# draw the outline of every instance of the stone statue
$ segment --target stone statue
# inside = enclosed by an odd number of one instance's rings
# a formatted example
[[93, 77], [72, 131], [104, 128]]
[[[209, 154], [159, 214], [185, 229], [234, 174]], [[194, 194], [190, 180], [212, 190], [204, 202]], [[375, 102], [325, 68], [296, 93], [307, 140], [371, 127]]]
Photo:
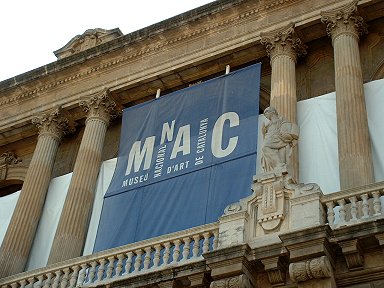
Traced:
[[264, 139], [262, 147], [262, 153], [261, 162], [264, 172], [279, 171], [284, 172], [284, 171], [288, 172], [290, 169], [290, 159], [292, 152], [292, 148], [297, 144], [299, 133], [299, 129], [297, 125], [289, 122], [283, 118], [279, 116], [277, 110], [273, 107], [269, 107], [264, 110], [264, 115], [269, 121], [268, 125], [263, 124], [262, 131]]

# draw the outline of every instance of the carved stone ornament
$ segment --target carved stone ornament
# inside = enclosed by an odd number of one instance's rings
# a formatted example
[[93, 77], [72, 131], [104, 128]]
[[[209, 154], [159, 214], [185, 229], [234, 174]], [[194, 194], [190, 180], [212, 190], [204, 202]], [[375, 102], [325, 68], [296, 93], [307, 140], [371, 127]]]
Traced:
[[348, 33], [355, 35], [358, 39], [362, 35], [367, 33], [367, 26], [364, 21], [362, 17], [358, 13], [357, 6], [358, 0], [355, 0], [346, 4], [335, 10], [321, 12], [321, 21], [326, 25], [326, 29], [328, 36], [332, 37], [333, 40], [341, 34]]
[[57, 107], [50, 111], [44, 113], [38, 116], [33, 117], [32, 123], [36, 125], [39, 130], [39, 136], [49, 134], [53, 137], [57, 138], [60, 141], [64, 135], [75, 132], [75, 125], [73, 121], [67, 117], [61, 116], [61, 109]]
[[237, 276], [229, 278], [223, 279], [216, 281], [215, 281], [210, 284], [210, 288], [249, 288], [253, 287], [250, 282], [248, 278], [244, 275], [239, 275], [241, 276]]
[[284, 214], [285, 209], [284, 184], [284, 175], [278, 176], [270, 174], [256, 180], [258, 181], [253, 186], [254, 191], [256, 191], [257, 201], [259, 209], [257, 211], [257, 222], [266, 232], [270, 232], [278, 229], [285, 217]]
[[109, 89], [104, 89], [99, 93], [90, 97], [90, 98], [84, 100], [79, 103], [80, 107], [84, 109], [87, 114], [87, 121], [92, 118], [96, 118], [109, 124], [110, 119], [115, 118], [121, 115], [121, 111], [116, 111], [116, 103], [109, 95]]
[[260, 34], [261, 38], [261, 44], [266, 46], [267, 53], [271, 58], [271, 62], [275, 56], [282, 55], [287, 55], [291, 57], [295, 62], [298, 57], [306, 55], [306, 51], [307, 45], [303, 44], [299, 37], [295, 33], [294, 28], [294, 24], [292, 23], [287, 26], [273, 31]]
[[10, 152], [4, 152], [0, 157], [0, 180], [5, 180], [7, 176], [8, 166], [8, 165], [17, 164], [21, 162], [21, 160], [17, 158], [17, 157], [14, 153]]
[[80, 52], [117, 38], [123, 35], [119, 28], [111, 29], [113, 30], [108, 30], [98, 28], [94, 29], [89, 29], [85, 31], [82, 35], [78, 35], [73, 38], [62, 48], [54, 51], [55, 56], [59, 59], [61, 59]]
[[308, 260], [304, 262], [292, 263], [289, 266], [289, 273], [290, 277], [293, 282], [303, 282], [311, 279], [315, 279], [326, 278], [331, 277], [332, 273], [332, 268], [330, 262], [326, 256], [321, 256], [321, 257]]

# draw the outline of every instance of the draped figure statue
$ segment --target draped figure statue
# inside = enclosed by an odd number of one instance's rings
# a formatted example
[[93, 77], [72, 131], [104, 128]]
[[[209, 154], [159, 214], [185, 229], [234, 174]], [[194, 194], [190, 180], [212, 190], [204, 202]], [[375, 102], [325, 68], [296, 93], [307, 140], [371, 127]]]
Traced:
[[264, 172], [277, 171], [290, 171], [290, 160], [292, 152], [292, 148], [297, 144], [299, 133], [299, 127], [294, 123], [289, 122], [283, 118], [279, 116], [277, 110], [273, 107], [269, 107], [264, 110], [264, 115], [269, 121], [267, 125], [263, 124], [262, 131], [264, 139], [262, 147], [262, 153], [261, 162]]

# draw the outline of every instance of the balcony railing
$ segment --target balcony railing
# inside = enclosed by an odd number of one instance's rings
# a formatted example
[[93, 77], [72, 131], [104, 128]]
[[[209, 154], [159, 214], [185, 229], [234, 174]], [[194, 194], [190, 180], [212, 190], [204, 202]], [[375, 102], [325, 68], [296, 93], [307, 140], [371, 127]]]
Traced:
[[342, 191], [323, 196], [321, 201], [327, 214], [326, 222], [334, 229], [347, 225], [351, 225], [367, 221], [371, 221], [378, 217], [382, 217], [384, 214], [382, 210], [383, 207], [382, 202], [383, 200], [381, 196], [384, 195], [384, 181], [376, 183], [344, 190]]
[[173, 266], [188, 264], [199, 261], [203, 259], [202, 254], [216, 249], [218, 244], [218, 223], [213, 223], [137, 242], [103, 251], [90, 255], [68, 260], [42, 268], [14, 275], [0, 280], [0, 288], [63, 288], [81, 286], [96, 286], [108, 282], [121, 280], [138, 274], [161, 270]]

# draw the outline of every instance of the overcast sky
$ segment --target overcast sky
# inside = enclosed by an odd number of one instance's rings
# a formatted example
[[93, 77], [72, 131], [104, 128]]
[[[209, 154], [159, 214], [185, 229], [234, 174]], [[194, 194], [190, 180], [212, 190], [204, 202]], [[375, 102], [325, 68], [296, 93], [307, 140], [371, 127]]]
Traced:
[[100, 28], [107, 29], [120, 28], [123, 34], [129, 33], [213, 1], [213, 0], [110, 0], [103, 1], [99, 0], [68, 0], [64, 1], [46, 0], [2, 0], [0, 6], [1, 15], [0, 20], [1, 33], [0, 58], [0, 81], [10, 78], [55, 61], [56, 57], [53, 52], [68, 43], [74, 36], [79, 35], [91, 28]]

